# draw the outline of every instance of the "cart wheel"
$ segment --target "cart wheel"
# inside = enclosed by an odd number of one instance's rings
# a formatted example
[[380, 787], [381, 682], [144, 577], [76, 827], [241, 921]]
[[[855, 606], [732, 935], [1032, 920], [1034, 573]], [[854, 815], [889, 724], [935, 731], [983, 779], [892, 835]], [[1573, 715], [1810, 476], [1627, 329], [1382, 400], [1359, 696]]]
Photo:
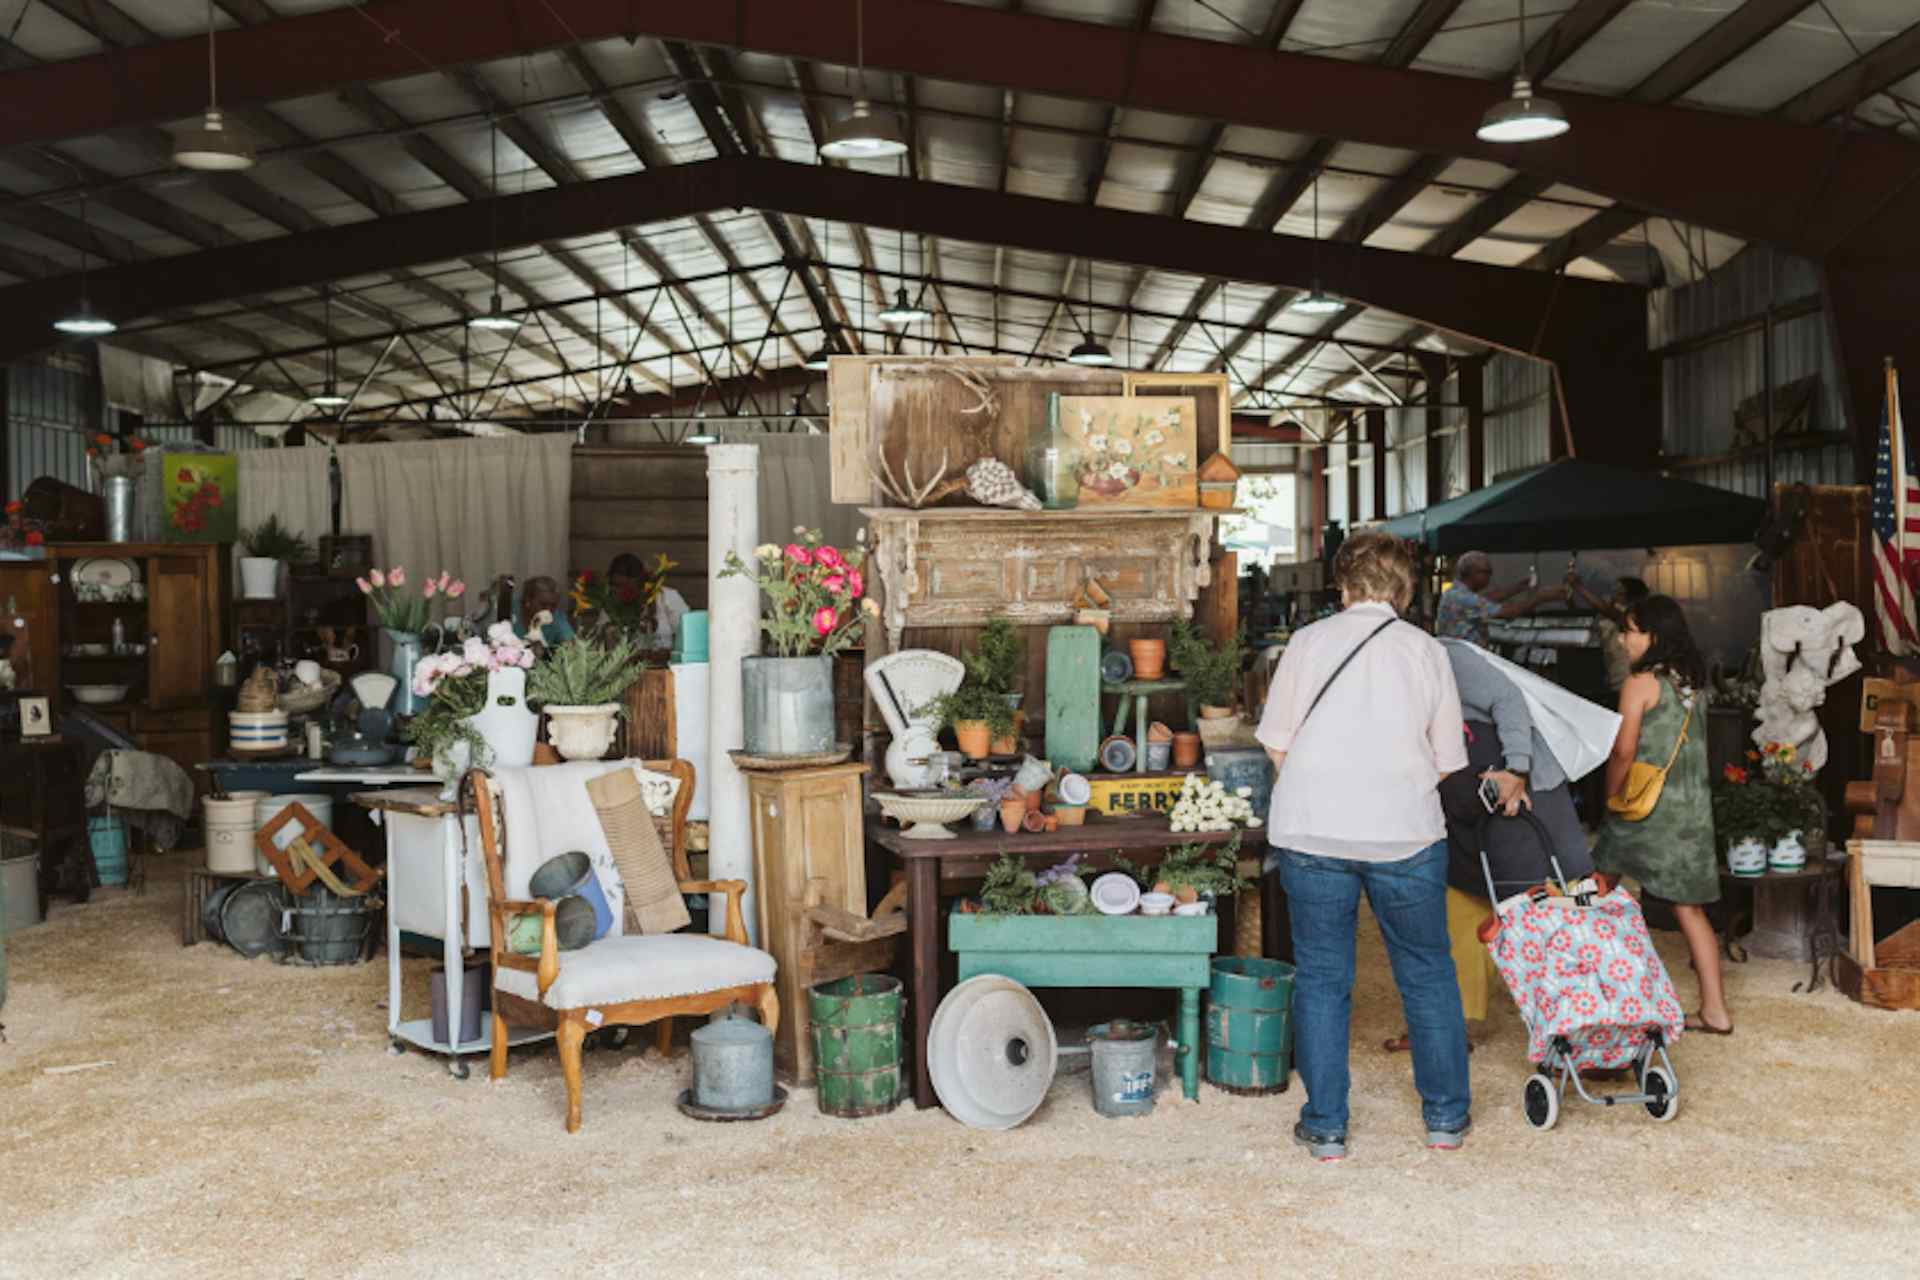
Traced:
[[1649, 1066], [1642, 1076], [1642, 1091], [1654, 1097], [1644, 1104], [1647, 1113], [1655, 1120], [1661, 1122], [1671, 1121], [1678, 1114], [1679, 1104], [1676, 1085], [1668, 1069], [1658, 1066]]
[[1536, 1073], [1528, 1078], [1523, 1087], [1523, 1111], [1528, 1124], [1537, 1131], [1551, 1130], [1557, 1122], [1559, 1107], [1559, 1092], [1547, 1076]]
[[470, 1068], [465, 1060], [458, 1058], [450, 1058], [447, 1065], [448, 1073], [456, 1079], [465, 1080], [470, 1077]]
[[405, 1044], [400, 1038], [391, 1038], [388, 1051], [391, 1056], [400, 1056], [404, 1055], [406, 1048]]

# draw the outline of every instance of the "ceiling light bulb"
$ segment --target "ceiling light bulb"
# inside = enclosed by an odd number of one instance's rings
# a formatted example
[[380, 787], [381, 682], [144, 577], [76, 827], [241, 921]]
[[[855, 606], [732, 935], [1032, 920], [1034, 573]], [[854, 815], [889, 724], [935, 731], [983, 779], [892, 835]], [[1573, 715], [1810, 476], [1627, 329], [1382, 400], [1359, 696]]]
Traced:
[[719, 442], [718, 436], [705, 432], [686, 436], [686, 442], [690, 445], [711, 445]]
[[255, 150], [245, 139], [225, 129], [222, 114], [218, 109], [209, 108], [205, 113], [201, 127], [184, 131], [176, 139], [173, 154], [174, 164], [187, 169], [215, 172], [228, 172], [248, 169], [256, 163]]
[[827, 371], [830, 366], [830, 358], [833, 353], [828, 346], [823, 345], [806, 357], [802, 364], [803, 368], [813, 371]]
[[521, 322], [518, 317], [506, 315], [503, 311], [501, 295], [497, 291], [492, 295], [489, 309], [486, 313], [471, 317], [468, 322], [469, 327], [493, 331], [510, 331], [518, 328]]
[[95, 312], [84, 299], [78, 311], [54, 322], [53, 327], [60, 332], [77, 336], [101, 336], [115, 332], [118, 325]]
[[896, 290], [894, 303], [886, 309], [878, 313], [878, 318], [882, 323], [903, 325], [914, 323], [928, 318], [930, 313], [909, 301], [906, 290], [902, 287]]
[[1309, 293], [1297, 296], [1286, 308], [1291, 312], [1310, 315], [1323, 315], [1335, 313], [1343, 309], [1345, 305], [1341, 300], [1325, 293], [1317, 283]]
[[350, 402], [349, 398], [339, 393], [334, 383], [329, 382], [323, 391], [309, 397], [307, 403], [320, 408], [338, 408], [347, 406]]
[[1489, 108], [1476, 132], [1478, 140], [1499, 143], [1522, 143], [1553, 138], [1569, 132], [1570, 124], [1560, 106], [1550, 99], [1534, 97], [1530, 81], [1524, 76], [1517, 76], [1513, 83], [1511, 96]]
[[868, 99], [856, 99], [848, 116], [827, 126], [824, 140], [819, 147], [819, 154], [826, 158], [843, 160], [893, 157], [905, 154], [908, 148], [898, 122], [892, 113], [876, 113]]
[[1088, 335], [1071, 350], [1067, 358], [1068, 362], [1076, 365], [1093, 366], [1108, 366], [1114, 364], [1114, 357], [1108, 348]]

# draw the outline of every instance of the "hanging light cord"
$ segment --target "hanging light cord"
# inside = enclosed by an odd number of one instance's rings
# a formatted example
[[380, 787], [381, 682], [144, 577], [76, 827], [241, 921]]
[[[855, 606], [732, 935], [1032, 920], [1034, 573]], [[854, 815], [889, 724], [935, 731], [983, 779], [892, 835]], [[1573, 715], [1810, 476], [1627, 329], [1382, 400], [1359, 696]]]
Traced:
[[1526, 63], [1527, 49], [1525, 34], [1525, 0], [1518, 0], [1518, 22], [1517, 26], [1518, 40], [1518, 76], [1524, 79], [1527, 75], [1527, 67]]

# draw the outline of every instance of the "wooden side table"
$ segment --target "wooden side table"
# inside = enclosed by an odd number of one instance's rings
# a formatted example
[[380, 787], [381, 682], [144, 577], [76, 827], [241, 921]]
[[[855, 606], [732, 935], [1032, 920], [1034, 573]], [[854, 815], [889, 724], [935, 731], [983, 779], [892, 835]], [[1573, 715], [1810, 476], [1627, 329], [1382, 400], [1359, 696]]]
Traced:
[[[1752, 907], [1743, 911], [1729, 904], [1722, 939], [1723, 951], [1737, 964], [1747, 961], [1749, 950], [1764, 957], [1810, 961], [1813, 971], [1803, 990], [1816, 992], [1824, 983], [1820, 968], [1840, 952], [1837, 918], [1839, 890], [1848, 859], [1842, 855], [1809, 862], [1799, 871], [1770, 871], [1759, 877], [1736, 876], [1722, 867], [1719, 877], [1723, 886], [1750, 886]], [[1735, 941], [1742, 922], [1752, 928], [1743, 940]]]
[[1147, 758], [1149, 701], [1154, 694], [1186, 691], [1186, 681], [1178, 679], [1134, 680], [1103, 685], [1102, 693], [1118, 695], [1118, 703], [1112, 729], [1114, 735], [1124, 734], [1130, 702], [1134, 713], [1136, 757], [1134, 773], [1148, 772]]

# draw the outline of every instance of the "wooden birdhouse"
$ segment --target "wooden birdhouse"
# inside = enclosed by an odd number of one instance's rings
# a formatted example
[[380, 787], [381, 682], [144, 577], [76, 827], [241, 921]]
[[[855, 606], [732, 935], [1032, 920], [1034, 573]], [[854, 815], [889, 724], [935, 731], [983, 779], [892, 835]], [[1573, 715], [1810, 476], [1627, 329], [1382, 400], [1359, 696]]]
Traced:
[[1224, 452], [1215, 452], [1201, 464], [1198, 473], [1200, 506], [1207, 509], [1221, 510], [1232, 508], [1237, 482], [1242, 473]]

